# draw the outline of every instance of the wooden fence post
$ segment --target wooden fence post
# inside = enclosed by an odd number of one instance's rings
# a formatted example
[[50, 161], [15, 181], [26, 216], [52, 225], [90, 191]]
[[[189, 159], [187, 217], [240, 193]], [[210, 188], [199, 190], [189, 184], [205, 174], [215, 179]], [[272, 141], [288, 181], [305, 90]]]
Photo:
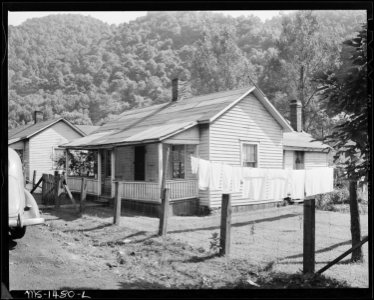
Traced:
[[35, 187], [36, 179], [36, 170], [33, 171], [32, 187], [33, 189]]
[[46, 205], [47, 201], [46, 197], [47, 189], [48, 174], [43, 174], [42, 177], [42, 204], [45, 205]]
[[220, 237], [220, 255], [229, 255], [230, 251], [231, 231], [231, 194], [222, 194], [221, 211], [221, 216]]
[[56, 209], [60, 207], [59, 191], [60, 179], [60, 174], [59, 176], [58, 171], [55, 171], [54, 176], [54, 195], [55, 207]]
[[315, 199], [304, 199], [304, 222], [303, 245], [303, 274], [310, 273], [314, 273], [315, 269]]
[[165, 188], [162, 192], [161, 205], [161, 211], [159, 225], [159, 230], [158, 235], [163, 236], [165, 236], [167, 232], [167, 224], [169, 209], [169, 202], [170, 192], [169, 188]]
[[84, 211], [86, 198], [87, 190], [87, 180], [86, 178], [82, 178], [81, 190], [80, 199], [80, 213], [82, 213]]
[[115, 197], [114, 210], [114, 214], [113, 223], [116, 225], [120, 225], [121, 207], [121, 194], [120, 185], [118, 181], [116, 181], [115, 184]]

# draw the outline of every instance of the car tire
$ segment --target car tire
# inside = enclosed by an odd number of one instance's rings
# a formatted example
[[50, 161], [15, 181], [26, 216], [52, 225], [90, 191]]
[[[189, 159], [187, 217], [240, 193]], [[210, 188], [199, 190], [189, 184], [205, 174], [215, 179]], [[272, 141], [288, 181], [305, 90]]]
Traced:
[[22, 226], [24, 227], [15, 227], [10, 229], [10, 235], [12, 239], [19, 239], [23, 237], [25, 235], [26, 231], [26, 226]]

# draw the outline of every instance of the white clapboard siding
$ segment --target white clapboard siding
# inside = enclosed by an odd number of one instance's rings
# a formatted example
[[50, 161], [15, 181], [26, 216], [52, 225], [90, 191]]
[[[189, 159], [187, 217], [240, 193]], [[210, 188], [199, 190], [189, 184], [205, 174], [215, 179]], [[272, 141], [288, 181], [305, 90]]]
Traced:
[[[25, 172], [26, 178], [32, 180], [33, 172], [30, 168], [30, 144], [29, 140], [25, 140], [27, 141], [24, 141], [25, 145], [24, 152], [24, 156]], [[37, 176], [36, 180], [38, 180], [42, 175], [43, 174], [39, 172], [38, 174], [37, 172]]]
[[284, 169], [293, 169], [294, 167], [294, 151], [289, 150], [285, 150], [284, 153]]
[[[208, 124], [203, 124], [199, 126], [199, 131], [200, 141], [198, 154], [199, 158], [207, 160], [209, 160], [209, 131], [210, 129]], [[199, 204], [202, 206], [209, 206], [209, 190], [199, 190]]]
[[327, 153], [319, 152], [306, 152], [304, 156], [304, 161], [305, 169], [315, 168], [320, 167], [324, 167], [328, 166], [328, 155]]
[[[216, 120], [210, 125], [209, 138], [209, 157], [210, 161], [216, 161], [226, 163], [235, 166], [241, 166], [241, 142], [255, 142], [259, 143], [258, 156], [258, 166], [261, 168], [283, 168], [282, 128], [259, 101], [254, 95], [250, 94]], [[209, 206], [213, 208], [221, 206], [221, 191], [209, 191]], [[243, 199], [241, 193], [232, 193], [232, 205], [244, 205], [252, 203], [249, 199]]]
[[36, 170], [38, 174], [47, 173], [53, 174], [53, 165], [52, 163], [53, 159], [52, 155], [53, 151], [52, 149], [77, 138], [82, 136], [78, 133], [68, 125], [62, 121], [60, 121], [30, 138], [29, 143], [29, 174]]

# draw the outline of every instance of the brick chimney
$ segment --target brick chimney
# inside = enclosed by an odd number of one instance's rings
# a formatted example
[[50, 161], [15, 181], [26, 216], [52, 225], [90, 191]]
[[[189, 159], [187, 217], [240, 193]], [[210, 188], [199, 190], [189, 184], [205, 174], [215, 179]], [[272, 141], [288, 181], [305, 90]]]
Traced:
[[43, 120], [43, 115], [42, 111], [34, 111], [34, 124], [35, 124]]
[[178, 78], [174, 78], [172, 81], [172, 102], [174, 102], [178, 100], [178, 90], [179, 82]]
[[302, 105], [300, 101], [298, 100], [291, 100], [290, 103], [290, 119], [291, 125], [294, 130], [298, 132], [301, 132], [302, 130]]

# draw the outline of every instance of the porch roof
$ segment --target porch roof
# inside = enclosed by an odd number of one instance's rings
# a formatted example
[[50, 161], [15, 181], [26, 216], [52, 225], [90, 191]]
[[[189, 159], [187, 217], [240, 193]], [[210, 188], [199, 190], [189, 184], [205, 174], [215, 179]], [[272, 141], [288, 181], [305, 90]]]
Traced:
[[245, 87], [245, 88], [182, 99], [177, 101], [160, 104], [138, 109], [127, 110], [111, 121], [92, 132], [89, 139], [83, 138], [78, 139], [60, 146], [68, 148], [91, 148], [110, 147], [114, 145], [143, 143], [152, 142], [157, 142], [179, 133], [200, 123], [208, 123], [212, 122], [246, 96], [253, 92], [266, 108], [287, 132], [293, 130], [290, 126], [256, 86]]
[[322, 142], [314, 140], [314, 138], [309, 134], [305, 132], [298, 132], [292, 131], [294, 132], [285, 132], [283, 135], [283, 146], [285, 150], [301, 150], [320, 151], [320, 152], [328, 150], [332, 148], [328, 145], [322, 143]]

